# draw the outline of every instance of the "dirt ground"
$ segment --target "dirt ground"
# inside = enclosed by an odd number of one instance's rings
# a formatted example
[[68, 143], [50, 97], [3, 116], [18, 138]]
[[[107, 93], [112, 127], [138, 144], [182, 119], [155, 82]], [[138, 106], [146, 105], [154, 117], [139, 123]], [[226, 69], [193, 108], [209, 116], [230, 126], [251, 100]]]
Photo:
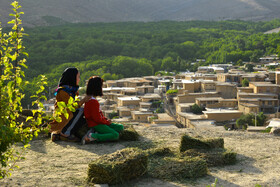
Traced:
[[[134, 127], [142, 135], [141, 141], [148, 143], [152, 141], [162, 142], [168, 146], [179, 147], [180, 138], [182, 134], [187, 133], [194, 136], [213, 137], [223, 137], [225, 141], [225, 147], [233, 150], [238, 153], [237, 158], [238, 162], [234, 165], [219, 167], [211, 167], [207, 176], [195, 180], [191, 180], [179, 183], [164, 181], [157, 179], [143, 177], [139, 179], [131, 181], [120, 186], [137, 186], [141, 187], [148, 186], [167, 186], [171, 187], [180, 186], [207, 186], [214, 182], [216, 177], [218, 180], [218, 186], [230, 187], [241, 186], [254, 186], [258, 184], [262, 186], [280, 186], [280, 169], [279, 165], [280, 161], [280, 137], [274, 136], [269, 134], [238, 131], [227, 131], [217, 128], [181, 129], [172, 126], [166, 127], [158, 127], [142, 124]], [[74, 186], [87, 186], [85, 179], [87, 175], [87, 170], [89, 162], [97, 158], [101, 155], [115, 152], [117, 150], [127, 147], [128, 142], [119, 142], [101, 143], [82, 145], [72, 142], [65, 142], [61, 141], [56, 143], [51, 142], [49, 138], [39, 138], [32, 141], [30, 150], [25, 155], [26, 159], [19, 162], [20, 168], [13, 171], [12, 176], [0, 181], [0, 186], [65, 186], [69, 187]]]

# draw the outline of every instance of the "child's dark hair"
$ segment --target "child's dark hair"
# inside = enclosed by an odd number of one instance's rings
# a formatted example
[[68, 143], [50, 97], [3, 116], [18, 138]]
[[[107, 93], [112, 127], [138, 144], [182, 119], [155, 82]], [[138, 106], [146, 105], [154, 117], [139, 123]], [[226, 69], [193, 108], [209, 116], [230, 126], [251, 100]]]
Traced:
[[92, 77], [88, 80], [86, 92], [87, 95], [98, 96], [103, 96], [102, 85], [103, 87], [103, 79], [99, 78], [101, 77], [95, 76], [93, 77]]

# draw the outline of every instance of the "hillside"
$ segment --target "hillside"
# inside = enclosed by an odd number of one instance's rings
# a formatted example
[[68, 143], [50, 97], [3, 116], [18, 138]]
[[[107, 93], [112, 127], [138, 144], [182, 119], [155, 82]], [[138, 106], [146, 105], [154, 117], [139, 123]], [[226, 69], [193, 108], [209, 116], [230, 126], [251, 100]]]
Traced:
[[[29, 26], [46, 25], [55, 25], [67, 22], [75, 23], [78, 22], [112, 22], [135, 21], [149, 21], [172, 20], [180, 21], [191, 20], [224, 20], [231, 19], [254, 20], [269, 20], [280, 17], [279, 9], [280, 7], [280, 2], [275, 0], [192, 0], [143, 0], [139, 1], [135, 0], [82, 0], [78, 1], [72, 0], [58, 0], [60, 1], [50, 0], [46, 1], [42, 0], [26, 0], [21, 2], [20, 3], [25, 14], [23, 17], [24, 24]], [[1, 17], [0, 21], [4, 24], [8, 21], [7, 10], [11, 10], [8, 2], [1, 2], [0, 13]]]
[[183, 181], [165, 181], [145, 176], [141, 178], [118, 186], [135, 186], [142, 187], [151, 186], [160, 187], [165, 186], [170, 187], [189, 186], [204, 187], [214, 182], [216, 177], [218, 180], [218, 186], [231, 187], [243, 186], [245, 187], [258, 185], [265, 186], [279, 186], [280, 181], [279, 176], [280, 170], [278, 166], [280, 161], [279, 152], [279, 148], [280, 144], [279, 137], [264, 133], [253, 133], [241, 131], [228, 131], [211, 128], [188, 129], [186, 128], [180, 129], [172, 126], [168, 127], [149, 126], [148, 124], [135, 126], [135, 128], [142, 136], [140, 142], [117, 142], [89, 144], [83, 146], [73, 142], [65, 142], [61, 141], [56, 143], [51, 142], [49, 138], [40, 138], [32, 141], [30, 150], [24, 156], [27, 158], [18, 163], [20, 167], [13, 172], [11, 177], [0, 181], [0, 186], [12, 187], [19, 186], [51, 186], [63, 186], [67, 187], [82, 186], [89, 186], [84, 182], [87, 175], [88, 164], [93, 160], [105, 154], [109, 154], [127, 147], [134, 147], [139, 145], [144, 142], [148, 145], [166, 146], [178, 150], [181, 134], [187, 133], [192, 136], [213, 137], [222, 137], [225, 141], [225, 147], [237, 152], [237, 164], [220, 167], [210, 167], [208, 175], [195, 180], [187, 179]]

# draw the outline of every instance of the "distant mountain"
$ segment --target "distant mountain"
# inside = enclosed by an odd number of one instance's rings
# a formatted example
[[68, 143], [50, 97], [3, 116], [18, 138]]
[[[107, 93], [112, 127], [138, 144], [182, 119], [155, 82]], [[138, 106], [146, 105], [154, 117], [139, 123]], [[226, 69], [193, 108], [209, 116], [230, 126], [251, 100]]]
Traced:
[[[193, 20], [225, 20], [232, 19], [251, 20], [255, 21], [260, 20], [270, 20], [276, 18], [280, 18], [280, 0], [22, 0], [24, 1], [19, 1], [22, 6], [22, 11], [26, 13], [22, 17], [25, 24], [29, 26], [46, 25], [53, 25], [62, 24], [68, 22], [74, 23], [81, 22], [113, 22], [136, 21], [149, 21], [172, 20], [180, 21]], [[9, 14], [11, 11], [10, 1], [6, 0], [1, 0], [0, 13], [0, 20], [3, 25], [9, 20]]]

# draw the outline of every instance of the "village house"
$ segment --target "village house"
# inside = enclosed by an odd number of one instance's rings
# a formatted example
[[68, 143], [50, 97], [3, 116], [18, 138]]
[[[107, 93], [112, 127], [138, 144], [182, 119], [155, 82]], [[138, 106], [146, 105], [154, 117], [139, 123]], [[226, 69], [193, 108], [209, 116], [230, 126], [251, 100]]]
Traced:
[[112, 93], [121, 94], [122, 91], [135, 91], [135, 88], [127, 87], [109, 87], [107, 88], [103, 88], [103, 93]]
[[216, 91], [219, 95], [221, 97], [225, 99], [227, 99], [236, 98], [237, 92], [237, 86], [235, 84], [229, 83], [216, 82]]
[[[235, 68], [231, 69], [227, 72], [230, 74], [245, 74], [245, 71], [243, 69], [233, 69]], [[239, 66], [237, 67], [239, 68]]]
[[152, 82], [153, 83], [149, 85], [154, 86], [154, 88], [158, 88], [159, 82], [159, 81], [161, 78], [162, 77], [154, 76], [144, 76], [143, 78], [147, 80]]
[[238, 100], [236, 99], [224, 99], [220, 97], [216, 97], [218, 98], [196, 98], [196, 104], [202, 107], [209, 108], [237, 108], [238, 106]]
[[140, 111], [153, 111], [159, 107], [161, 100], [161, 96], [157, 94], [146, 94], [146, 95], [139, 97], [141, 98], [140, 107]]
[[142, 85], [144, 86], [140, 86], [136, 87], [136, 90], [137, 94], [142, 95], [149, 93], [154, 93], [154, 86], [150, 86], [146, 85], [147, 86]]
[[186, 76], [191, 76], [195, 74], [194, 72], [183, 72], [175, 75], [175, 79], [182, 79], [180, 80], [186, 79]]
[[213, 74], [214, 70], [212, 67], [206, 66], [201, 66], [199, 67], [198, 68], [196, 73], [211, 73], [212, 72]]
[[197, 73], [195, 74], [190, 74], [185, 76], [185, 80], [210, 80], [217, 81], [217, 75], [215, 74], [207, 74]]
[[223, 74], [218, 74], [217, 77], [217, 81], [220, 82], [232, 82], [237, 84], [241, 84], [242, 79], [242, 75], [237, 73], [238, 74], [233, 74], [225, 73]]
[[213, 92], [203, 93], [188, 93], [187, 90], [184, 94], [176, 96], [178, 97], [174, 99], [176, 104], [187, 103], [195, 103], [195, 99], [199, 97], [210, 98], [214, 97], [218, 97], [221, 95], [217, 92]]
[[183, 80], [181, 79], [173, 79], [172, 85], [172, 89], [183, 89]]
[[192, 122], [195, 121], [201, 121], [206, 119], [205, 116], [206, 115], [194, 115], [193, 113], [189, 113], [177, 112], [176, 115], [176, 120], [181, 124], [182, 124], [183, 127], [190, 128], [195, 128], [195, 127]]
[[278, 95], [277, 94], [263, 93], [250, 93], [242, 92], [238, 92], [237, 97], [238, 100], [248, 98], [265, 98], [278, 99]]
[[257, 104], [239, 102], [238, 106], [238, 110], [244, 113], [244, 114], [255, 113], [259, 113], [260, 111], [259, 105], [255, 105]]
[[227, 73], [223, 74], [218, 74], [217, 76], [217, 80], [220, 82], [230, 82], [239, 85], [241, 85], [243, 80], [246, 79], [250, 82], [264, 82], [267, 77], [268, 76], [263, 73], [245, 74], [238, 74], [240, 73], [234, 74]]
[[278, 72], [275, 72], [275, 81], [277, 85], [280, 85], [280, 71], [276, 71]]
[[167, 89], [165, 85], [158, 85], [158, 88], [155, 89], [154, 92], [159, 94], [164, 93], [166, 93]]
[[212, 67], [212, 68], [214, 72], [214, 73], [218, 74], [221, 73], [225, 73], [226, 70], [224, 68], [220, 67]]
[[216, 82], [215, 82], [211, 80], [202, 80], [201, 83], [201, 91], [204, 92], [215, 92], [216, 90]]
[[239, 102], [239, 107], [238, 105], [239, 110], [245, 113], [249, 113], [262, 112], [268, 114], [274, 113], [277, 112], [278, 104], [279, 104], [278, 99], [268, 98], [253, 98], [249, 99], [240, 99]]
[[125, 96], [133, 96], [138, 95], [137, 91], [134, 87], [133, 89], [125, 89], [121, 90], [120, 94], [124, 95]]
[[254, 89], [253, 91], [253, 88], [245, 87], [237, 87], [237, 92], [239, 93], [243, 93], [241, 92], [246, 93], [253, 93]]
[[144, 102], [149, 102], [160, 101], [161, 100], [161, 96], [158, 94], [145, 94], [147, 95], [141, 96], [141, 101]]
[[255, 73], [253, 74], [243, 74], [242, 77], [241, 82], [245, 79], [246, 79], [250, 82], [264, 82], [267, 77], [267, 75], [263, 73]]
[[124, 107], [124, 106], [131, 109], [136, 110], [138, 110], [140, 105], [139, 106], [140, 102], [140, 98], [136, 97], [119, 97], [118, 100], [117, 105], [118, 103], [118, 107]]
[[149, 116], [153, 116], [155, 115], [151, 112], [147, 112], [135, 111], [131, 111], [132, 119], [133, 121], [142, 122], [148, 122], [148, 118]]
[[268, 67], [263, 67], [260, 65], [255, 66], [257, 67], [253, 67], [253, 71], [256, 72], [267, 72], [268, 71]]
[[213, 64], [210, 66], [215, 67], [223, 68], [226, 72], [227, 71], [234, 68], [232, 65], [233, 64]]
[[193, 103], [179, 103], [181, 104], [177, 104], [176, 106], [176, 110], [177, 114], [178, 112], [183, 113], [191, 112], [191, 108], [193, 105]]
[[158, 88], [162, 88], [164, 86], [165, 87], [165, 91], [170, 90], [168, 89], [172, 88], [172, 84], [174, 77], [166, 77], [164, 78], [159, 80], [159, 84]]
[[115, 80], [107, 80], [107, 81], [103, 83], [103, 87], [106, 88], [113, 87], [117, 87], [117, 81]]
[[205, 74], [210, 73], [218, 73], [216, 74], [221, 73], [225, 73], [225, 68], [223, 67], [216, 66], [212, 65], [214, 66], [202, 66], [198, 67], [198, 69], [196, 73], [201, 73]]
[[182, 80], [182, 82], [183, 88], [181, 89], [188, 91], [188, 93], [193, 93], [202, 91], [201, 90], [201, 82], [199, 81], [195, 81], [191, 80], [193, 81], [186, 80]]
[[278, 94], [268, 93], [254, 93], [238, 92], [237, 96], [238, 102], [238, 109], [246, 114], [247, 113], [263, 112], [266, 113], [274, 113], [277, 111], [276, 109], [279, 104], [278, 101]]
[[221, 97], [226, 98], [224, 99], [236, 98], [237, 88], [236, 90], [236, 85], [229, 83], [216, 82], [211, 80], [198, 80], [196, 81], [182, 80], [183, 87], [182, 90], [186, 91], [189, 93], [211, 92], [217, 92], [219, 93]]
[[279, 85], [273, 84], [269, 82], [250, 82], [249, 84], [249, 88], [252, 88], [254, 93], [266, 93], [279, 94], [280, 89]]
[[276, 80], [275, 82], [276, 78], [276, 72], [274, 71], [270, 71], [267, 73], [268, 77], [264, 80], [267, 82], [272, 82], [270, 83], [276, 84]]
[[117, 111], [120, 118], [121, 116], [123, 118], [124, 117], [131, 118], [131, 109], [130, 109], [126, 107], [117, 107]]
[[202, 112], [204, 113], [206, 119], [210, 120], [214, 120], [218, 122], [221, 122], [235, 120], [239, 118], [243, 113], [241, 111], [237, 110], [221, 109], [222, 108], [216, 109], [211, 109], [207, 108], [207, 110]]
[[272, 56], [267, 56], [259, 58], [261, 64], [262, 63], [271, 63], [275, 61], [279, 60], [278, 55], [270, 55]]
[[143, 111], [150, 111], [152, 106], [152, 103], [150, 102], [142, 102], [138, 103], [140, 104], [140, 110]]
[[101, 96], [105, 99], [111, 100], [117, 103], [118, 102], [118, 98], [123, 97], [125, 96], [121, 94], [111, 93], [103, 93], [103, 96]]

